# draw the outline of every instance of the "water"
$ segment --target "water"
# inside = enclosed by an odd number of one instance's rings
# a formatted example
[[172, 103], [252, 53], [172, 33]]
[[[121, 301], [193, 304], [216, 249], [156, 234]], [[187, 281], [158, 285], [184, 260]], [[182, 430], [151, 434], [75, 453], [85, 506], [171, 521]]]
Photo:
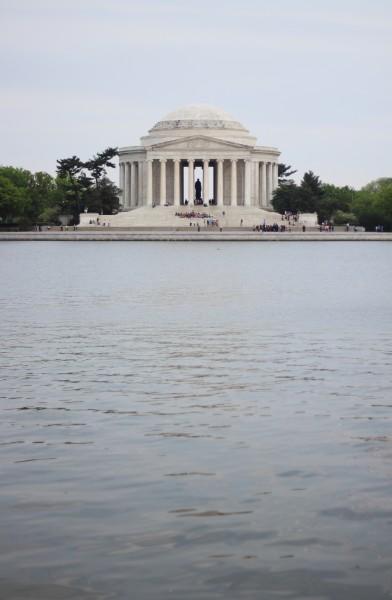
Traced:
[[1, 378], [0, 383], [0, 598], [9, 600], [106, 599], [224, 599], [391, 599], [392, 581], [392, 431], [392, 308], [391, 243], [3, 243], [0, 247]]

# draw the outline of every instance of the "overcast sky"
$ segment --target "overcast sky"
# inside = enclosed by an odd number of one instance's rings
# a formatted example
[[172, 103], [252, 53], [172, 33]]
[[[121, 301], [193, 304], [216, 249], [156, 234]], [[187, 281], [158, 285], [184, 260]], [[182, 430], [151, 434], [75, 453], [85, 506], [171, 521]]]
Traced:
[[326, 182], [359, 187], [378, 177], [392, 175], [392, 0], [123, 0], [0, 0], [0, 163], [55, 173], [56, 159], [75, 154], [85, 159], [106, 147], [138, 144], [140, 137], [168, 112], [186, 104], [205, 103], [221, 107], [243, 123], [258, 139], [258, 144], [277, 146], [282, 152], [281, 160], [296, 167], [301, 175], [310, 168]]

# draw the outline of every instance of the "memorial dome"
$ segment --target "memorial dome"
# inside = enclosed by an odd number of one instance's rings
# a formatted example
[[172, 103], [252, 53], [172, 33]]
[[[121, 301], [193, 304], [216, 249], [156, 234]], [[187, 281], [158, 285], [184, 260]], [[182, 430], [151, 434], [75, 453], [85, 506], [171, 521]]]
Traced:
[[148, 135], [141, 138], [141, 144], [145, 146], [151, 146], [155, 144], [196, 135], [200, 136], [217, 138], [231, 142], [245, 144], [251, 146], [255, 146], [256, 142], [256, 138], [251, 135], [248, 129], [232, 116], [223, 110], [206, 104], [194, 104], [179, 108], [167, 114], [161, 119], [148, 131]]
[[248, 131], [242, 124], [229, 114], [221, 109], [212, 106], [200, 104], [201, 105], [189, 105], [178, 109], [169, 113], [154, 125], [151, 131], [181, 129], [231, 129]]

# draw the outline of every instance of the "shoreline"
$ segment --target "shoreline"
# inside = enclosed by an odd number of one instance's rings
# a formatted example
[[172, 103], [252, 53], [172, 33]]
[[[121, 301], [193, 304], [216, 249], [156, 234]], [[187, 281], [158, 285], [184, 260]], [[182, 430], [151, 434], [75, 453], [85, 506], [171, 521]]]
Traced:
[[295, 232], [259, 232], [236, 230], [220, 231], [191, 231], [145, 230], [139, 231], [129, 230], [82, 231], [0, 232], [0, 242], [13, 241], [138, 241], [186, 241], [199, 242], [204, 241], [259, 242], [322, 242], [351, 241], [392, 242], [392, 232]]

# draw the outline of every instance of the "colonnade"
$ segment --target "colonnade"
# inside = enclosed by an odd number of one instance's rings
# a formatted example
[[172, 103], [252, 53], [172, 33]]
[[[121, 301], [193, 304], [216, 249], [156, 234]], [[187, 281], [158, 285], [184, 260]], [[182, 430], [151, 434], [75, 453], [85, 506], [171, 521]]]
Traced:
[[125, 161], [120, 163], [119, 167], [120, 169], [120, 188], [122, 191], [122, 199], [123, 209], [127, 210], [143, 205], [143, 171], [144, 161]]
[[[207, 203], [211, 198], [219, 206], [236, 206], [240, 204], [246, 206], [257, 206], [263, 208], [271, 208], [272, 193], [278, 184], [278, 163], [273, 161], [258, 160], [255, 156], [250, 159], [222, 158], [200, 159], [193, 157], [186, 159], [162, 157], [143, 161], [121, 161], [120, 166], [120, 187], [123, 192], [123, 209], [127, 210], [144, 205], [150, 206], [157, 205], [173, 204], [178, 207], [187, 200], [189, 204], [193, 204], [195, 197], [195, 166], [201, 166], [203, 170], [203, 183], [202, 194], [203, 202]], [[188, 167], [188, 189], [184, 190], [184, 182], [183, 171], [184, 167]], [[214, 166], [214, 186], [210, 183], [209, 166]], [[168, 185], [168, 168], [171, 172]]]

